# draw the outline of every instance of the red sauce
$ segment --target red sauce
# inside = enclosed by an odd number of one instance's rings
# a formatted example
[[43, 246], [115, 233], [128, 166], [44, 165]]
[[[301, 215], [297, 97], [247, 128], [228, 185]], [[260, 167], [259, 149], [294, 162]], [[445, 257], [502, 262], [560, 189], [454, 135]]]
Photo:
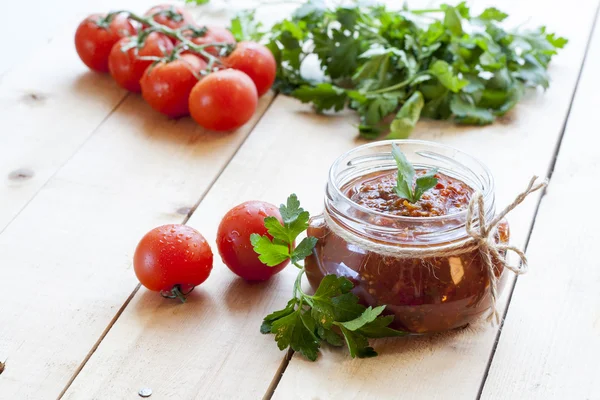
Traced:
[[[459, 248], [454, 256], [418, 258], [399, 258], [368, 251], [347, 242], [331, 231], [323, 219], [318, 217], [311, 221], [307, 234], [319, 239], [314, 252], [305, 262], [308, 280], [315, 289], [326, 274], [334, 274], [347, 277], [356, 285], [353, 290], [365, 305], [386, 305], [386, 312], [395, 316], [393, 327], [415, 333], [438, 332], [464, 326], [489, 311], [490, 304], [488, 276], [484, 261], [478, 251], [461, 252]], [[418, 218], [453, 214], [465, 210], [474, 190], [464, 182], [440, 173], [436, 175], [439, 181], [437, 186], [424, 194], [419, 202], [412, 204], [397, 196], [393, 189], [396, 184], [395, 172], [383, 171], [364, 176], [345, 185], [341, 190], [353, 201], [367, 208], [387, 214]], [[509, 237], [508, 224], [501, 222], [494, 239], [507, 244]], [[499, 260], [495, 260], [497, 277], [501, 277], [503, 270]], [[409, 245], [414, 236], [404, 234], [405, 245]], [[499, 290], [505, 281], [499, 281]]]
[[[343, 192], [353, 201], [370, 209], [392, 215], [416, 217], [428, 217], [452, 214], [465, 210], [473, 193], [473, 189], [463, 182], [440, 173], [435, 174], [438, 181], [436, 186], [423, 194], [419, 201], [413, 204], [395, 194], [394, 187], [396, 186], [397, 172], [382, 171], [370, 174], [349, 183], [343, 188]], [[417, 177], [425, 174], [427, 170], [417, 170]]]

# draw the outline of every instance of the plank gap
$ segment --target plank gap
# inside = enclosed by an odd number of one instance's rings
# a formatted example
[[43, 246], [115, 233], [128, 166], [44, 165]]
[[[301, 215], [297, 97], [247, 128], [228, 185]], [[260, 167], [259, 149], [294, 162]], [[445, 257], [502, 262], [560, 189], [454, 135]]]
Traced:
[[293, 356], [294, 352], [290, 347], [288, 350], [286, 355], [282, 361], [273, 378], [268, 388], [263, 397], [263, 400], [270, 400], [273, 396], [277, 387], [283, 376]]
[[[125, 301], [111, 320], [98, 339], [73, 374], [57, 398], [58, 400], [62, 399], [80, 373], [94, 354], [117, 321], [131, 302], [141, 287], [141, 284], [138, 284]], [[275, 94], [271, 99], [263, 112], [250, 129], [250, 133], [241, 141], [238, 147], [227, 160], [215, 176], [210, 182], [205, 190], [200, 194], [199, 199], [187, 212], [181, 224], [186, 224], [194, 213], [206, 195], [210, 190], [242, 146], [251, 134], [254, 128], [267, 112], [273, 103], [278, 94]], [[128, 97], [129, 93], [123, 98], [92, 133], [90, 138], [94, 133], [123, 102]], [[288, 359], [283, 370], [287, 367]], [[4, 370], [1, 368], [0, 373]]]
[[572, 109], [576, 93], [577, 93], [586, 61], [588, 56], [593, 35], [595, 31], [600, 10], [600, 1], [597, 5], [590, 31], [588, 36], [583, 59], [579, 69], [575, 86], [569, 104], [567, 111], [567, 116], [564, 121], [554, 153], [554, 154], [547, 176], [550, 180], [554, 171], [558, 156], [559, 151], [563, 141], [567, 125]]
[[136, 294], [142, 285], [138, 283], [138, 284], [111, 320], [91, 349], [75, 371], [74, 373], [56, 399], [60, 400], [64, 395], [78, 375], [98, 348], [103, 340], [117, 321]]
[[[590, 49], [590, 45], [595, 31], [600, 11], [600, 2], [598, 2], [595, 12], [594, 17], [587, 40], [583, 59], [578, 72], [576, 81], [569, 103], [567, 110], [567, 115], [563, 123], [547, 174], [548, 181], [551, 180], [562, 144], [574, 101], [577, 94], [583, 71]], [[516, 276], [509, 289], [506, 306], [493, 344], [476, 399], [480, 400], [483, 392], [500, 339], [503, 327], [519, 277]], [[539, 198], [536, 205], [523, 250], [526, 254], [529, 245], [541, 204], [548, 190], [545, 188]]]
[[271, 99], [261, 116], [256, 120], [254, 125], [250, 128], [250, 132], [240, 143], [236, 150], [232, 154], [230, 158], [223, 165], [215, 176], [211, 181], [204, 192], [200, 194], [198, 201], [192, 206], [183, 220], [182, 224], [186, 224], [190, 219], [208, 193], [212, 188], [217, 181], [221, 176], [227, 167], [237, 154], [248, 139], [256, 126], [262, 119], [267, 113], [277, 97], [279, 96], [279, 93], [275, 93], [275, 95]]

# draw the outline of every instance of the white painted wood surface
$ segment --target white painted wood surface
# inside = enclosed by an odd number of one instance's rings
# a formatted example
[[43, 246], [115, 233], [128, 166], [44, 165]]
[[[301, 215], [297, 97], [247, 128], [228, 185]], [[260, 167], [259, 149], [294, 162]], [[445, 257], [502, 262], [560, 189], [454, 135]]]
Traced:
[[[66, 398], [77, 399], [86, 397], [109, 398], [131, 395], [145, 385], [153, 389], [153, 398], [259, 398], [265, 394], [281, 366], [285, 354], [277, 350], [272, 337], [257, 334], [261, 319], [268, 311], [283, 306], [289, 296], [295, 271], [287, 269], [273, 281], [263, 285], [249, 285], [238, 279], [216, 258], [213, 273], [191, 303], [181, 306], [168, 303], [141, 289], [66, 393]], [[486, 326], [445, 336], [380, 342], [381, 357], [369, 360], [350, 360], [345, 350], [326, 350], [316, 364], [294, 356], [275, 392], [275, 398], [436, 398], [474, 398], [477, 394], [497, 331]], [[318, 117], [294, 100], [279, 96], [195, 212], [188, 224], [200, 229], [213, 244], [219, 219], [230, 207], [248, 199], [260, 199], [278, 203], [294, 190], [312, 213], [320, 213], [327, 170], [335, 156], [359, 144], [354, 139], [353, 116]], [[504, 122], [485, 128], [460, 128], [444, 123], [422, 123], [414, 137], [437, 140], [460, 147], [483, 158], [497, 177], [499, 203], [507, 203], [526, 183], [531, 173], [544, 174], [550, 165], [567, 112], [583, 56], [596, 2], [588, 1], [581, 4], [587, 19], [577, 24], [569, 23], [564, 11], [548, 10], [536, 16], [572, 39], [571, 44], [552, 67], [553, 85], [547, 93], [532, 94]], [[532, 198], [511, 216], [515, 243], [525, 243], [537, 202]], [[288, 163], [290, 146], [301, 156], [296, 163]], [[519, 14], [517, 1], [508, 12]]]
[[482, 399], [600, 399], [598, 363], [600, 352], [600, 266], [597, 252], [598, 230], [600, 219], [596, 206], [599, 192], [597, 183], [600, 172], [600, 139], [597, 134], [597, 128], [600, 124], [600, 114], [596, 110], [596, 99], [600, 84], [600, 27], [597, 26], [575, 99], [550, 185], [541, 205], [528, 250], [529, 259], [534, 267], [528, 276], [518, 279], [508, 313], [483, 391]]
[[[40, 54], [62, 54], [71, 60], [66, 68], [50, 61], [49, 75], [35, 75], [40, 65], [0, 72], [0, 172], [24, 168], [35, 171], [33, 178], [7, 181], [0, 189], [0, 281], [5, 290], [0, 308], [0, 362], [8, 358], [6, 369], [0, 376], [0, 399], [56, 398], [76, 374], [64, 397], [71, 399], [109, 399], [136, 398], [139, 388], [151, 387], [154, 399], [260, 398], [267, 393], [285, 363], [271, 336], [257, 333], [263, 315], [285, 304], [296, 272], [288, 268], [268, 283], [250, 285], [237, 278], [216, 258], [212, 276], [183, 306], [142, 289], [135, 293], [136, 281], [130, 266], [134, 245], [144, 232], [158, 224], [183, 221], [183, 211], [203, 199], [189, 222], [214, 243], [216, 227], [229, 207], [252, 198], [278, 203], [294, 191], [313, 214], [320, 212], [327, 169], [336, 156], [360, 143], [355, 140], [355, 115], [317, 116], [293, 99], [279, 96], [236, 155], [255, 120], [235, 135], [207, 134], [189, 120], [169, 121], [154, 113], [136, 96], [130, 96], [103, 122], [124, 94], [108, 80], [88, 73], [83, 90], [77, 86], [77, 77], [84, 69], [71, 51], [72, 32], [50, 43]], [[443, 336], [382, 341], [375, 343], [382, 356], [371, 360], [349, 360], [346, 350], [326, 350], [316, 364], [294, 356], [275, 392], [275, 398], [476, 398], [498, 330], [486, 326]], [[552, 86], [547, 93], [532, 93], [508, 117], [487, 128], [459, 128], [446, 123], [420, 123], [414, 138], [446, 142], [482, 158], [496, 175], [499, 204], [505, 204], [523, 186], [531, 173], [543, 174], [551, 163], [581, 64], [597, 0], [580, 0], [575, 7], [558, 7], [564, 3], [508, 0], [496, 4], [522, 21], [532, 14], [531, 25], [545, 23], [572, 41], [551, 66]], [[540, 362], [529, 380], [513, 367], [514, 337], [522, 338], [523, 316], [530, 316], [530, 293], [544, 291], [533, 274], [520, 280], [514, 298], [521, 296], [520, 313], [511, 325], [510, 311], [506, 329], [513, 329], [507, 340], [504, 331], [483, 397], [488, 398], [517, 398], [532, 383], [549, 370], [564, 374], [571, 346], [557, 353], [542, 347], [535, 355], [524, 350], [520, 363]], [[532, 198], [511, 216], [514, 243], [525, 243], [537, 203]], [[557, 382], [538, 392], [551, 399], [580, 383], [582, 398], [599, 398], [586, 374], [573, 374], [564, 386]], [[553, 343], [570, 330], [566, 325], [555, 334], [545, 335], [546, 343]], [[589, 312], [573, 315], [573, 322], [589, 323]], [[50, 95], [37, 100], [27, 95], [30, 88]], [[579, 355], [593, 372], [592, 352]], [[517, 378], [521, 380], [511, 393], [501, 389]], [[289, 147], [302, 154], [295, 163], [290, 162]], [[28, 133], [16, 138], [7, 134], [7, 128]], [[586, 339], [597, 339], [597, 320]], [[588, 78], [591, 93], [598, 89], [599, 81]], [[204, 16], [211, 19], [221, 11], [213, 7]], [[560, 284], [552, 273], [547, 278], [548, 286]], [[133, 291], [133, 298], [121, 314], [117, 313]], [[538, 246], [541, 255], [548, 237], [543, 235]], [[269, 105], [269, 97], [261, 102], [261, 113]], [[590, 299], [598, 310], [597, 290]], [[60, 115], [67, 115], [62, 126], [55, 123]], [[538, 323], [534, 318], [528, 329], [535, 332]], [[592, 161], [594, 147], [585, 147]], [[285, 12], [278, 7], [269, 17]], [[212, 188], [211, 183], [227, 165]], [[532, 268], [538, 263], [532, 253]], [[78, 368], [91, 356], [79, 374]]]
[[[181, 222], [230, 159], [272, 99], [272, 94], [264, 96], [254, 119], [237, 132], [230, 134], [207, 133], [189, 119], [169, 120], [151, 110], [139, 96], [131, 95], [110, 114], [125, 95], [107, 76], [87, 72], [74, 52], [72, 31], [58, 37], [42, 50], [38, 59], [6, 73], [0, 85], [0, 113], [2, 120], [0, 162], [3, 178], [0, 195], [0, 272], [3, 294], [0, 309], [0, 361], [7, 363], [0, 380], [0, 399], [33, 399], [56, 398], [101, 336], [137, 284], [130, 267], [134, 245], [144, 232], [159, 224]], [[25, 175], [32, 171], [33, 177], [5, 178], [14, 169]]]

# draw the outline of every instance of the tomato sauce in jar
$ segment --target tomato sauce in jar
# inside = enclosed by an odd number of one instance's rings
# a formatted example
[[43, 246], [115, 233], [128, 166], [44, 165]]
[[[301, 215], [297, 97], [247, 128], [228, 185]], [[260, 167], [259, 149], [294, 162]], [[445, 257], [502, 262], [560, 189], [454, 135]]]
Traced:
[[[383, 169], [354, 177], [337, 185], [336, 192], [344, 199], [334, 202], [330, 185], [325, 213], [312, 219], [307, 234], [316, 237], [318, 241], [313, 254], [305, 260], [306, 275], [315, 290], [324, 276], [330, 274], [346, 277], [354, 283], [354, 292], [364, 304], [372, 306], [386, 305], [385, 313], [395, 316], [392, 327], [416, 334], [439, 332], [461, 327], [490, 312], [491, 300], [489, 292], [490, 280], [485, 262], [478, 249], [474, 249], [464, 231], [465, 212], [475, 189], [464, 181], [447, 173], [437, 172], [438, 185], [423, 194], [420, 200], [413, 204], [395, 194], [397, 169]], [[492, 240], [506, 244], [509, 239], [508, 223], [501, 221]], [[502, 290], [505, 280], [500, 260], [494, 260], [498, 289]], [[444, 251], [442, 256], [419, 256], [419, 250], [442, 250], [450, 248], [450, 252]], [[417, 176], [427, 173], [426, 168], [417, 168]]]

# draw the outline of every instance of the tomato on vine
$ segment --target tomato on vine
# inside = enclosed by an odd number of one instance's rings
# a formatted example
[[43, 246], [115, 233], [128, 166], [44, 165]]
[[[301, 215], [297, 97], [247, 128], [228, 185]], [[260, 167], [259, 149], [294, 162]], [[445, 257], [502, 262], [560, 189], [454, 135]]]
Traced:
[[93, 70], [100, 72], [109, 72], [108, 61], [109, 55], [114, 44], [122, 38], [135, 34], [138, 31], [125, 13], [112, 16], [108, 19], [106, 15], [97, 14], [91, 15], [82, 21], [78, 27], [75, 34], [75, 45], [77, 53], [86, 66]]
[[[203, 35], [190, 37], [190, 40], [194, 43], [200, 45], [215, 43], [221, 43], [234, 45], [236, 41], [232, 33], [227, 29], [223, 27], [213, 26], [207, 26], [205, 31]], [[215, 56], [219, 55], [221, 48], [210, 46], [203, 49], [207, 52]]]
[[207, 65], [205, 61], [194, 55], [190, 54], [183, 54], [171, 61], [161, 61], [155, 65], [151, 65], [144, 73], [140, 82], [143, 99], [154, 109], [172, 118], [178, 118], [189, 114], [188, 99], [193, 88], [198, 82], [198, 78], [202, 70], [206, 69]]
[[[173, 45], [170, 39], [166, 36], [157, 32], [151, 32], [145, 37], [140, 38], [136, 36], [123, 38], [114, 45], [110, 53], [108, 61], [109, 69], [112, 76], [121, 87], [132, 92], [141, 92], [140, 80], [148, 67], [153, 63], [153, 59], [159, 57], [163, 57], [168, 54], [173, 50]], [[141, 46], [137, 41], [142, 40]]]
[[194, 23], [193, 17], [191, 15], [188, 11], [181, 7], [168, 4], [164, 4], [151, 7], [144, 15], [148, 17], [152, 17], [154, 21], [171, 29], [178, 29], [186, 25], [190, 25]]
[[224, 64], [230, 67], [243, 72], [249, 76], [256, 86], [259, 97], [269, 91], [275, 80], [277, 67], [275, 58], [268, 48], [258, 43], [245, 41], [238, 43], [232, 53], [223, 59]]
[[275, 205], [260, 201], [247, 201], [231, 209], [223, 218], [218, 228], [217, 235], [217, 246], [223, 262], [233, 272], [244, 279], [250, 281], [263, 281], [268, 279], [279, 272], [288, 265], [289, 259], [273, 267], [269, 267], [259, 260], [259, 256], [254, 250], [250, 240], [250, 235], [254, 233], [261, 235], [268, 235], [264, 220], [268, 217], [274, 217], [282, 223], [281, 213]]
[[251, 119], [257, 107], [258, 97], [255, 85], [247, 75], [240, 71], [229, 69], [211, 73], [198, 82], [191, 91], [189, 98], [189, 110], [193, 119], [204, 128], [219, 131], [226, 131], [239, 128]]
[[141, 284], [150, 290], [160, 292], [165, 297], [176, 297], [185, 302], [185, 295], [202, 283], [209, 277], [213, 264], [213, 254], [205, 238], [196, 230], [186, 225], [173, 224], [158, 227], [148, 232], [140, 241], [135, 251], [133, 263], [135, 273]]

